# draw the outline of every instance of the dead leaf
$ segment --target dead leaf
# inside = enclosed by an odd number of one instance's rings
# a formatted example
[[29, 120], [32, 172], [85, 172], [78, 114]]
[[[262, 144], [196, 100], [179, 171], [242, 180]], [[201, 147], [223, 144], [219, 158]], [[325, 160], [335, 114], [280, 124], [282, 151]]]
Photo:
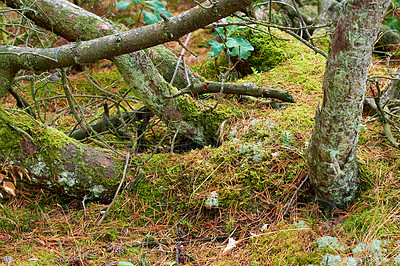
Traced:
[[8, 193], [14, 196], [16, 196], [15, 191], [15, 187], [12, 182], [4, 181], [3, 184], [3, 189]]
[[4, 179], [8, 179], [7, 176], [1, 173], [0, 174], [0, 181], [1, 183]]
[[236, 239], [232, 238], [229, 238], [228, 243], [227, 245], [223, 251], [223, 253], [225, 253], [232, 249], [232, 248], [236, 247], [236, 243], [237, 243], [239, 242], [234, 240]]

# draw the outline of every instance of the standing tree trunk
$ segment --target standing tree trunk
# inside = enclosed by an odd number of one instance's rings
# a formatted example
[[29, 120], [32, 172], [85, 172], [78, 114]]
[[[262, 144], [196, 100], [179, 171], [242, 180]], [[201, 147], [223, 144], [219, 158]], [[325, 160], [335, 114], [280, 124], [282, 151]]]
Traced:
[[366, 82], [368, 69], [371, 59], [373, 46], [386, 10], [392, 1], [386, 0], [348, 0], [343, 6], [338, 16], [338, 21], [332, 42], [332, 46], [327, 62], [323, 84], [324, 96], [321, 109], [317, 109], [315, 119], [315, 126], [308, 152], [308, 170], [311, 183], [319, 200], [333, 208], [346, 208], [354, 199], [359, 183], [356, 150], [363, 103], [366, 91]]

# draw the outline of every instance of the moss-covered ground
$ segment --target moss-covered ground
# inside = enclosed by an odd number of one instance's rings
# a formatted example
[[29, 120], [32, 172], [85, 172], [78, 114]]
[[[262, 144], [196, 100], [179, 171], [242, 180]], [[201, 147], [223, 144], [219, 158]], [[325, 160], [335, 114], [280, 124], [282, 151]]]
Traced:
[[[19, 186], [16, 197], [5, 196], [0, 202], [0, 258], [5, 266], [9, 258], [16, 260], [8, 265], [171, 265], [175, 265], [177, 261], [182, 265], [312, 265], [365, 265], [399, 263], [400, 223], [399, 178], [400, 152], [386, 141], [380, 121], [364, 113], [358, 150], [361, 184], [358, 198], [348, 210], [331, 212], [319, 207], [307, 182], [303, 182], [307, 175], [305, 155], [313, 126], [314, 111], [322, 99], [321, 85], [326, 60], [293, 39], [283, 49], [284, 59], [268, 72], [259, 72], [237, 81], [243, 83], [252, 82], [259, 86], [282, 89], [291, 92], [297, 102], [275, 111], [258, 103], [239, 103], [235, 97], [224, 97], [219, 104], [225, 109], [231, 109], [231, 116], [221, 129], [220, 146], [193, 150], [183, 153], [169, 153], [167, 142], [161, 152], [151, 155], [151, 151], [136, 154], [130, 166], [133, 170], [123, 191], [101, 225], [96, 225], [107, 206], [62, 198], [47, 191]], [[124, 94], [127, 90], [115, 68], [104, 68], [101, 63], [88, 72], [93, 76], [110, 91]], [[103, 94], [80, 73], [69, 77], [77, 94]], [[149, 140], [160, 140], [166, 129], [159, 123], [146, 133]], [[70, 131], [72, 118], [66, 113], [63, 119], [58, 120], [57, 128]], [[204, 57], [189, 60], [193, 67], [204, 64]], [[378, 73], [386, 71], [385, 66], [374, 63], [372, 71]], [[205, 52], [193, 42], [190, 47], [201, 54]], [[61, 101], [49, 107], [55, 109], [67, 106]], [[198, 32], [194, 37], [203, 36], [209, 36], [208, 32]], [[40, 97], [46, 95], [43, 88], [37, 92]], [[206, 104], [215, 104], [216, 100], [212, 97]], [[236, 244], [228, 251], [228, 242]]]

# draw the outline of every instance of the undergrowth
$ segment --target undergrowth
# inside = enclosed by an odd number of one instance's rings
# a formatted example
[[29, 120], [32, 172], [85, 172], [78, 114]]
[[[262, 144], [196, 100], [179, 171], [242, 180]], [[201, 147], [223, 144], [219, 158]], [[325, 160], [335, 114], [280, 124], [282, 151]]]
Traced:
[[[197, 149], [181, 154], [171, 154], [167, 148], [149, 158], [149, 154], [139, 153], [135, 155], [135, 164], [142, 164], [134, 178], [130, 177], [123, 191], [101, 225], [96, 225], [107, 206], [62, 198], [45, 191], [19, 186], [17, 196], [0, 199], [0, 257], [5, 265], [10, 257], [19, 265], [53, 265], [76, 261], [76, 265], [140, 265], [174, 265], [178, 248], [181, 263], [189, 265], [347, 265], [399, 264], [399, 185], [399, 151], [389, 145], [383, 137], [379, 121], [364, 117], [358, 150], [361, 184], [358, 198], [348, 211], [329, 212], [319, 207], [305, 179], [307, 171], [305, 155], [312, 131], [314, 112], [322, 96], [321, 86], [325, 60], [296, 41], [290, 41], [286, 59], [267, 72], [250, 75], [238, 82], [252, 82], [259, 86], [278, 88], [291, 92], [297, 103], [280, 110], [269, 109], [258, 103], [238, 103], [235, 97], [225, 97], [219, 103], [232, 110], [233, 114], [222, 130], [220, 146]], [[126, 89], [119, 82], [117, 73], [113, 69], [93, 74], [104, 83], [115, 82], [110, 90], [116, 92]], [[71, 81], [81, 93], [93, 93], [95, 88], [82, 82], [81, 74], [69, 77]], [[148, 134], [161, 138], [166, 130], [161, 124]], [[230, 250], [225, 250], [231, 237], [236, 245]], [[59, 122], [59, 128], [67, 128], [68, 118]]]

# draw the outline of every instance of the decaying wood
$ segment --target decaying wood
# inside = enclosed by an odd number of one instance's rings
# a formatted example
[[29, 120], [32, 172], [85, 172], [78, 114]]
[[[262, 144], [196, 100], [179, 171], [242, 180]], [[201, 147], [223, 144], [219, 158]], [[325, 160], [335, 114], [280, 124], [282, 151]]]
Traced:
[[90, 147], [66, 136], [55, 128], [43, 126], [22, 112], [13, 112], [0, 109], [0, 146], [2, 150], [0, 157], [2, 164], [22, 167], [29, 178], [25, 177], [22, 181], [39, 188], [49, 190], [61, 196], [92, 200], [107, 203], [111, 201], [120, 181], [123, 165], [122, 160], [108, 151]]
[[[125, 112], [120, 115], [109, 117], [105, 115], [101, 120], [91, 126], [92, 130], [99, 134], [110, 131], [115, 134], [122, 135], [122, 137], [126, 137], [123, 132], [117, 130], [123, 125], [126, 124], [130, 124], [134, 122], [141, 122], [141, 124], [138, 128], [138, 136], [140, 136], [142, 132], [146, 131], [146, 126], [150, 119], [153, 115], [145, 106], [136, 110], [128, 112]], [[82, 140], [90, 136], [90, 132], [88, 132], [81, 128], [74, 131], [70, 133], [70, 137], [71, 137], [77, 140]]]
[[[151, 61], [152, 51], [143, 51], [142, 49], [169, 41], [176, 40], [186, 34], [239, 10], [249, 4], [250, 0], [223, 0], [204, 4], [210, 8], [196, 7], [173, 18], [151, 25], [128, 31], [121, 26], [102, 19], [66, 1], [59, 0], [19, 1], [5, 0], [7, 6], [26, 9], [26, 15], [38, 24], [66, 38], [80, 41], [56, 48], [36, 49], [22, 47], [4, 46], [0, 47], [0, 93], [2, 97], [11, 89], [16, 73], [21, 69], [30, 69], [41, 70], [84, 63], [104, 58], [111, 57], [127, 83], [143, 103], [171, 127], [179, 127], [181, 133], [203, 145], [212, 143], [221, 118], [215, 117], [215, 113], [205, 112], [197, 102], [187, 95], [175, 100], [165, 99], [163, 95], [173, 95], [179, 91], [165, 81]], [[109, 202], [117, 189], [122, 171], [121, 160], [107, 152], [80, 144], [54, 128], [44, 126], [27, 116], [20, 113], [8, 113], [1, 110], [1, 143], [2, 153], [0, 157], [5, 163], [20, 165], [25, 168], [31, 179], [30, 183], [36, 187], [49, 189], [58, 194], [81, 199], [88, 198], [102, 202]], [[89, 40], [97, 37], [101, 38]], [[118, 56], [125, 53], [129, 54]]]

